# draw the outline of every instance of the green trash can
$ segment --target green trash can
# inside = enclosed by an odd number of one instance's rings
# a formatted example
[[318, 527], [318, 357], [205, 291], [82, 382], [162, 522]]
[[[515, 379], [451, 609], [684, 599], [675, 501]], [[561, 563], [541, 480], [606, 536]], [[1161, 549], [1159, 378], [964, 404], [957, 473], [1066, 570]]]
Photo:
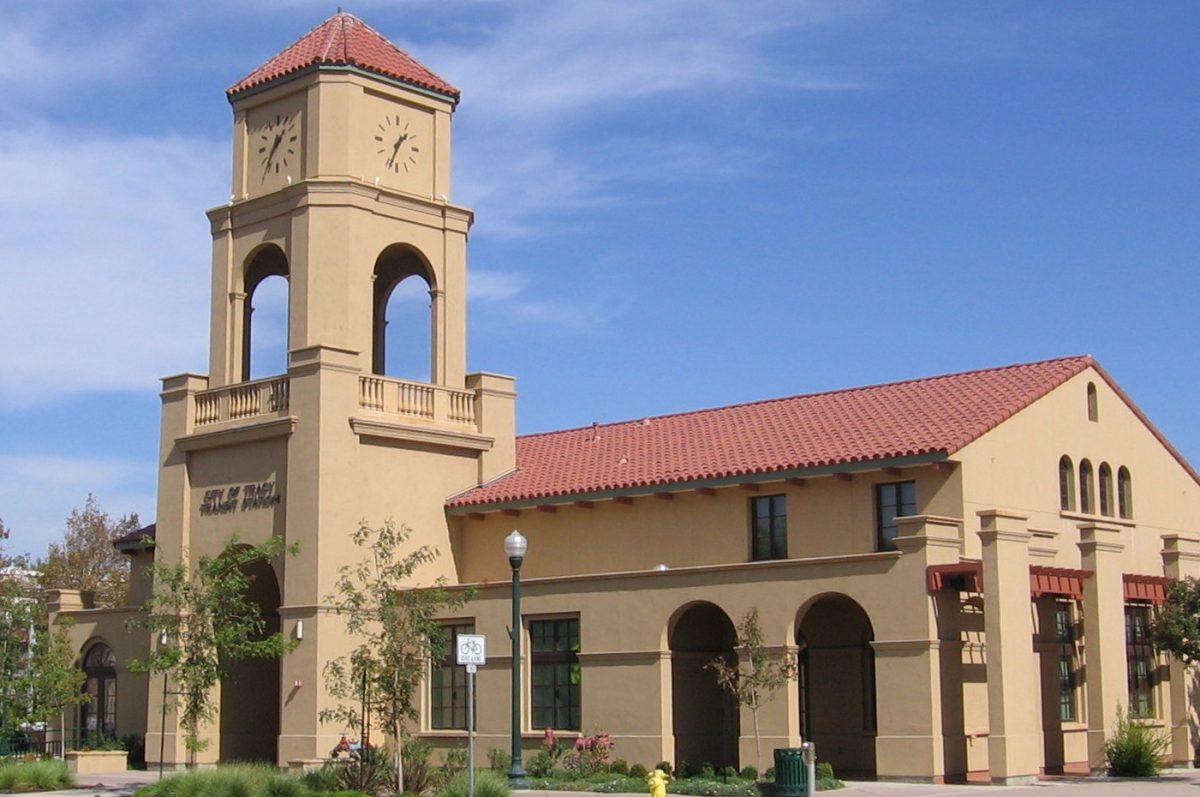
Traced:
[[807, 784], [807, 770], [801, 748], [776, 748], [774, 752], [775, 776], [775, 786], [774, 793], [775, 797], [805, 797], [809, 794]]

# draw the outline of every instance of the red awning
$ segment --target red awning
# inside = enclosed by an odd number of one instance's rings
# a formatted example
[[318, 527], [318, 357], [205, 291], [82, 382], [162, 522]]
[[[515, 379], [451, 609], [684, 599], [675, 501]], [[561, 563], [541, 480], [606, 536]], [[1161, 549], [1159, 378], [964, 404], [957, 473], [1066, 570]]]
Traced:
[[1031, 565], [1029, 569], [1031, 595], [1035, 598], [1045, 595], [1055, 595], [1068, 597], [1079, 600], [1083, 598], [1083, 580], [1092, 577], [1093, 572], [1088, 570]]
[[931, 591], [945, 589], [951, 589], [962, 592], [970, 592], [979, 593], [983, 592], [982, 563], [969, 561], [951, 564], [933, 565], [927, 566], [927, 588]]
[[1159, 605], [1166, 603], [1166, 593], [1168, 586], [1175, 580], [1169, 577], [1132, 574], [1123, 574], [1124, 588], [1124, 597], [1127, 602], [1147, 602]]

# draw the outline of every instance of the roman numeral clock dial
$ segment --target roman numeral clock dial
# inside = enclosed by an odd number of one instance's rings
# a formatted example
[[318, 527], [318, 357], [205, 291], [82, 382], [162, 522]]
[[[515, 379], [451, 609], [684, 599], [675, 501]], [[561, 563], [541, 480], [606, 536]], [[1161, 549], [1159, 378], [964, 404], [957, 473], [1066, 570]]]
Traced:
[[377, 154], [385, 171], [395, 174], [407, 173], [416, 165], [420, 150], [418, 138], [408, 122], [398, 114], [387, 115], [378, 125], [374, 138]]
[[261, 180], [266, 181], [271, 175], [288, 174], [290, 167], [298, 160], [299, 136], [296, 117], [289, 115], [277, 114], [274, 119], [268, 121], [259, 136], [257, 155], [261, 169]]

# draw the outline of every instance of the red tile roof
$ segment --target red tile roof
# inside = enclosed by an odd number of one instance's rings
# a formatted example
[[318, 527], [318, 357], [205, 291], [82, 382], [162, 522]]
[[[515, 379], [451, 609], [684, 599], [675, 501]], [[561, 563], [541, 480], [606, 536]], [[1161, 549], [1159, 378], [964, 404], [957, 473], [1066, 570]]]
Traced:
[[227, 95], [232, 98], [236, 94], [315, 65], [353, 66], [445, 95], [457, 101], [460, 91], [435, 74], [352, 14], [339, 11], [227, 90]]
[[1200, 478], [1090, 356], [1077, 356], [1052, 360], [739, 405], [518, 437], [515, 472], [450, 499], [449, 507], [474, 507], [740, 477], [926, 455], [950, 455], [1088, 367], [1095, 367], [1195, 478]]

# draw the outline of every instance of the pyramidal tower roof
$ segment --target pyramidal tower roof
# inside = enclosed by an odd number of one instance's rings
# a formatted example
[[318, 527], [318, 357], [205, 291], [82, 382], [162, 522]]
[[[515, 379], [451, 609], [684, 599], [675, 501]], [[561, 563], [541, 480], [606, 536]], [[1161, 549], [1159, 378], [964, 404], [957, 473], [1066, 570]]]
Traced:
[[231, 100], [238, 94], [310, 68], [331, 67], [352, 67], [438, 93], [457, 101], [460, 95], [459, 90], [441, 78], [368, 25], [350, 13], [339, 11], [263, 64], [227, 90], [227, 95]]

